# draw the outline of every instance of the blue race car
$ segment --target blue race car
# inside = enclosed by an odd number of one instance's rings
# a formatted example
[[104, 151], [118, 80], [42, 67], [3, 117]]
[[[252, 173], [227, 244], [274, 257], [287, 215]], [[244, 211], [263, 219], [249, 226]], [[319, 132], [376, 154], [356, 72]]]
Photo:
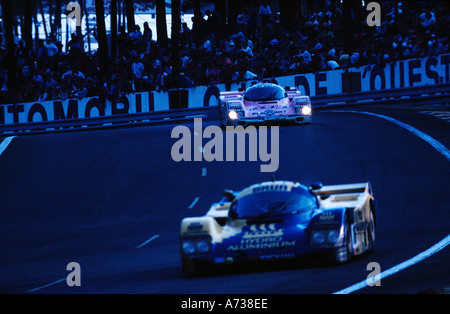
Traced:
[[375, 205], [370, 183], [364, 183], [323, 186], [320, 182], [307, 187], [297, 182], [285, 181], [270, 181], [252, 185], [240, 191], [225, 190], [223, 198], [218, 202], [213, 204], [205, 216], [184, 218], [181, 224], [180, 243], [183, 272], [190, 274], [210, 271], [219, 265], [229, 265], [260, 260], [272, 260], [291, 259], [307, 257], [312, 262], [324, 262], [345, 263], [354, 256], [372, 251], [375, 239]]

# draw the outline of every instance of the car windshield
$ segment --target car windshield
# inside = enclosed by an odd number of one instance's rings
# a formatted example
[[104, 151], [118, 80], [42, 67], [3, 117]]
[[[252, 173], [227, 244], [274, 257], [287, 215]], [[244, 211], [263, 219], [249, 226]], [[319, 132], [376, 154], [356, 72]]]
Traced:
[[245, 92], [244, 96], [244, 100], [253, 101], [279, 100], [287, 97], [285, 90], [281, 87], [277, 85], [271, 84], [260, 84], [251, 87]]
[[233, 202], [230, 209], [230, 213], [236, 217], [234, 218], [261, 218], [294, 214], [299, 214], [311, 211], [317, 208], [317, 204], [316, 199], [307, 189], [299, 187], [294, 187], [290, 192], [286, 191], [266, 191], [249, 194], [240, 198]]

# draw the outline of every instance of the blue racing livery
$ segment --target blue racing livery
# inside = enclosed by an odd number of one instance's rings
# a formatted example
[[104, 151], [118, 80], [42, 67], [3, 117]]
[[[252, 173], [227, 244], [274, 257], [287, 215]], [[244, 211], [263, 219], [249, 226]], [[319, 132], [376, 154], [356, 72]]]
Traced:
[[212, 270], [216, 266], [263, 260], [293, 259], [303, 257], [314, 262], [325, 262], [346, 263], [353, 256], [372, 251], [375, 238], [375, 205], [370, 183], [364, 183], [324, 186], [317, 184], [307, 187], [297, 182], [285, 181], [272, 181], [255, 184], [240, 191], [226, 190], [222, 199], [212, 205], [206, 216], [184, 218], [181, 224], [180, 246], [183, 271], [190, 274]]

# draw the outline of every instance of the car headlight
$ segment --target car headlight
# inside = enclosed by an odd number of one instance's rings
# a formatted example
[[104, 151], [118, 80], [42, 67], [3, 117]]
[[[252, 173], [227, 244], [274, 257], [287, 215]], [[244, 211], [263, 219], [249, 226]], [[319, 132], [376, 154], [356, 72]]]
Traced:
[[184, 253], [190, 255], [188, 254], [193, 254], [195, 251], [196, 247], [194, 243], [195, 242], [190, 241], [186, 241], [182, 243], [182, 248]]
[[323, 244], [325, 241], [325, 233], [321, 231], [315, 231], [312, 235], [312, 243], [318, 245]]
[[198, 241], [196, 247], [198, 252], [201, 253], [206, 253], [210, 250], [210, 246], [208, 241], [202, 240], [200, 241]]
[[327, 236], [327, 241], [333, 244], [334, 244], [339, 240], [340, 236], [340, 232], [337, 230], [330, 230]]
[[301, 109], [301, 113], [304, 115], [310, 115], [312, 111], [311, 107], [309, 106], [303, 106]]
[[181, 243], [181, 248], [183, 253], [187, 255], [200, 254], [205, 254], [210, 252], [211, 250], [211, 243], [210, 239], [183, 239]]
[[230, 112], [229, 110], [228, 117], [232, 120], [234, 120], [238, 118], [238, 115], [236, 111], [232, 110]]
[[321, 229], [323, 230], [318, 230], [312, 231], [311, 238], [311, 244], [315, 246], [335, 246], [340, 245], [341, 235], [341, 234], [340, 230], [336, 229]]

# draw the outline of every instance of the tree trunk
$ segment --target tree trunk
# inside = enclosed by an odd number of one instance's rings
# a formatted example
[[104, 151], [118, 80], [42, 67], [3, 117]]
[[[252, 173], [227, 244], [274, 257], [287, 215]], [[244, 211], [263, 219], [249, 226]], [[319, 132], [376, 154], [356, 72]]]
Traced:
[[117, 6], [117, 0], [111, 0], [111, 59], [113, 63], [116, 59], [117, 55], [117, 42], [118, 24], [117, 19], [118, 21]]
[[302, 15], [302, 2], [287, 0], [279, 0], [280, 22], [281, 26], [287, 31], [294, 30], [298, 26], [294, 23], [296, 22], [296, 17]]
[[172, 59], [172, 77], [174, 88], [178, 88], [180, 85], [179, 76], [180, 78], [180, 33], [181, 27], [180, 4], [181, 6], [180, 0], [172, 0], [172, 28], [171, 37]]
[[83, 3], [83, 8], [82, 8], [86, 17], [85, 21], [86, 23], [86, 31], [87, 35], [88, 51], [89, 55], [91, 55], [91, 47], [90, 34], [91, 36], [90, 30], [88, 16], [88, 14], [86, 2], [85, 0]]
[[193, 4], [194, 18], [193, 28], [194, 34], [194, 39], [197, 46], [199, 46], [201, 42], [202, 35], [201, 33], [202, 27], [201, 22], [203, 18], [201, 10], [201, 0], [194, 0]]
[[7, 67], [8, 72], [7, 81], [7, 85], [8, 93], [6, 101], [8, 102], [13, 101], [12, 96], [16, 89], [16, 66], [14, 44], [13, 24], [12, 7], [12, 0], [3, 0], [2, 3], [3, 23], [3, 27], [5, 32], [6, 42], [6, 58], [5, 63]]
[[42, 2], [40, 0], [38, 3], [43, 23], [44, 30], [45, 34], [45, 38], [47, 39], [49, 38], [49, 34], [48, 34], [46, 22], [45, 15], [43, 8]]
[[134, 5], [133, 0], [125, 0], [126, 9], [127, 23], [127, 27], [128, 33], [130, 33], [134, 32], [135, 27], [134, 10]]
[[157, 35], [157, 42], [162, 46], [167, 46], [168, 37], [167, 34], [166, 12], [165, 5], [165, 0], [156, 0], [156, 13]]
[[103, 0], [95, 0], [96, 15], [97, 23], [97, 38], [99, 46], [98, 50], [100, 66], [101, 75], [108, 75], [108, 67], [109, 63], [108, 56], [108, 50], [106, 32], [105, 22], [104, 15], [104, 5]]
[[351, 51], [354, 49], [354, 40], [355, 22], [353, 17], [354, 15], [354, 10], [355, 2], [350, 0], [345, 0], [343, 1], [342, 10], [342, 20], [341, 24], [342, 26], [343, 34], [345, 34], [344, 41], [344, 46]]
[[[218, 26], [219, 24], [221, 28], [222, 29], [214, 29], [214, 31], [219, 31], [221, 36], [222, 35], [227, 34], [227, 30], [235, 30], [233, 29], [236, 23], [236, 17], [234, 17], [234, 24], [230, 19], [230, 9], [240, 4], [234, 0], [229, 0], [225, 1], [221, 0], [214, 0], [214, 9], [216, 12], [217, 16], [216, 17]], [[242, 2], [240, 5], [242, 6]], [[231, 17], [232, 20], [233, 18], [233, 17]]]
[[52, 33], [54, 36], [54, 40], [57, 42], [62, 42], [61, 30], [62, 28], [61, 16], [61, 12], [62, 0], [56, 0], [55, 3], [55, 11], [54, 30], [53, 28]]
[[32, 27], [32, 1], [30, 0], [24, 0], [23, 2], [24, 18], [24, 27], [22, 37], [25, 43], [25, 45], [29, 52], [30, 53], [33, 48]]

